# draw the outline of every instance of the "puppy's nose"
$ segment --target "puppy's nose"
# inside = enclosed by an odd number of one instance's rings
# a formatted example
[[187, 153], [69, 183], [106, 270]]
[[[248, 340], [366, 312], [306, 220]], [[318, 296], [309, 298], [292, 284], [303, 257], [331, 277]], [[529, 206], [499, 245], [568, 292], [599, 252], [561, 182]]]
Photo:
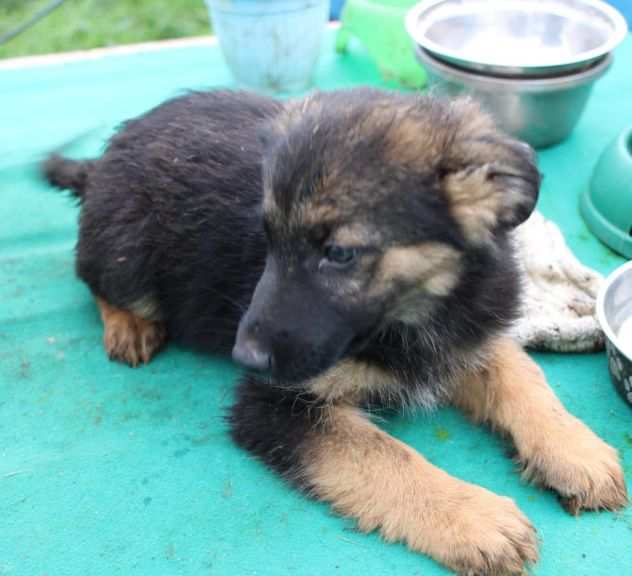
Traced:
[[261, 348], [251, 340], [249, 339], [242, 341], [238, 341], [235, 345], [232, 352], [232, 357], [234, 361], [249, 368], [261, 371], [268, 370], [272, 367], [272, 357], [269, 352]]

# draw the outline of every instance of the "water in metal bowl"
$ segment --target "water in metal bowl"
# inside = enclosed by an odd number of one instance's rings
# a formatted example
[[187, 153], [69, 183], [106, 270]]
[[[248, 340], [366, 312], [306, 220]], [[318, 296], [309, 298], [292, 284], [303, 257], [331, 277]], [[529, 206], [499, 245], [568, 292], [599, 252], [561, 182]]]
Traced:
[[599, 0], [424, 0], [409, 11], [406, 21], [407, 30], [417, 45], [439, 59], [471, 70], [498, 75], [555, 75], [586, 66], [612, 51], [625, 38], [627, 27], [625, 20], [617, 10]]

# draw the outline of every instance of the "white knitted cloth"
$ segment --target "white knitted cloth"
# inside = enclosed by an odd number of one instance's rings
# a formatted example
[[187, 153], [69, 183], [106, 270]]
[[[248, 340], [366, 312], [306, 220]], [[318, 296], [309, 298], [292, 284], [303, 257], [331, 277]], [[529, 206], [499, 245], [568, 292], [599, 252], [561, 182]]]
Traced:
[[515, 230], [518, 260], [524, 270], [526, 282], [522, 316], [513, 329], [514, 336], [522, 345], [535, 350], [546, 350], [562, 352], [583, 352], [601, 350], [604, 345], [604, 338], [595, 316], [595, 302], [603, 277], [598, 273], [580, 263], [568, 247], [557, 225], [546, 219], [538, 212], [534, 212], [529, 219]]

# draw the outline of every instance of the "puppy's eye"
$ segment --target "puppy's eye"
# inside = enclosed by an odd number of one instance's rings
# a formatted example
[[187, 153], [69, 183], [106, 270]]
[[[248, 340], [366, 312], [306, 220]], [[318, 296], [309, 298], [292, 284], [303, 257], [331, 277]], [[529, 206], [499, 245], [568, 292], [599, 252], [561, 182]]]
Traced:
[[324, 257], [321, 261], [319, 268], [326, 266], [330, 266], [338, 268], [344, 268], [350, 265], [354, 260], [357, 254], [357, 250], [354, 248], [332, 244], [325, 247]]

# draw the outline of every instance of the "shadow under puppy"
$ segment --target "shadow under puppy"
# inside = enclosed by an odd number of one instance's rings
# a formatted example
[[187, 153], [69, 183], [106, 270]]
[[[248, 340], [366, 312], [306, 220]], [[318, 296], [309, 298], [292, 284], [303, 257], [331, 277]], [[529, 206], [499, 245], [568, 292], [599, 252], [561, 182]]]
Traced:
[[234, 440], [310, 495], [331, 503], [338, 512], [356, 519], [361, 530], [379, 530], [387, 540], [400, 540], [457, 571], [469, 574], [517, 573], [538, 558], [536, 531], [512, 501], [447, 475], [410, 448], [379, 429], [361, 409], [369, 405], [430, 407], [450, 403], [512, 438], [526, 476], [558, 492], [569, 512], [625, 506], [626, 488], [616, 452], [561, 406], [538, 367], [504, 333], [517, 314], [520, 282], [508, 233], [531, 213], [537, 198], [540, 179], [530, 147], [499, 134], [488, 117], [469, 101], [441, 102], [425, 97], [360, 89], [318, 94], [284, 104], [247, 93], [199, 92], [175, 99], [124, 125], [100, 159], [80, 162], [53, 156], [44, 167], [49, 181], [59, 187], [72, 189], [82, 202], [76, 271], [95, 294], [105, 326], [104, 344], [109, 355], [132, 365], [148, 361], [167, 337], [209, 352], [232, 352], [237, 361], [265, 373], [244, 375], [229, 419]]

